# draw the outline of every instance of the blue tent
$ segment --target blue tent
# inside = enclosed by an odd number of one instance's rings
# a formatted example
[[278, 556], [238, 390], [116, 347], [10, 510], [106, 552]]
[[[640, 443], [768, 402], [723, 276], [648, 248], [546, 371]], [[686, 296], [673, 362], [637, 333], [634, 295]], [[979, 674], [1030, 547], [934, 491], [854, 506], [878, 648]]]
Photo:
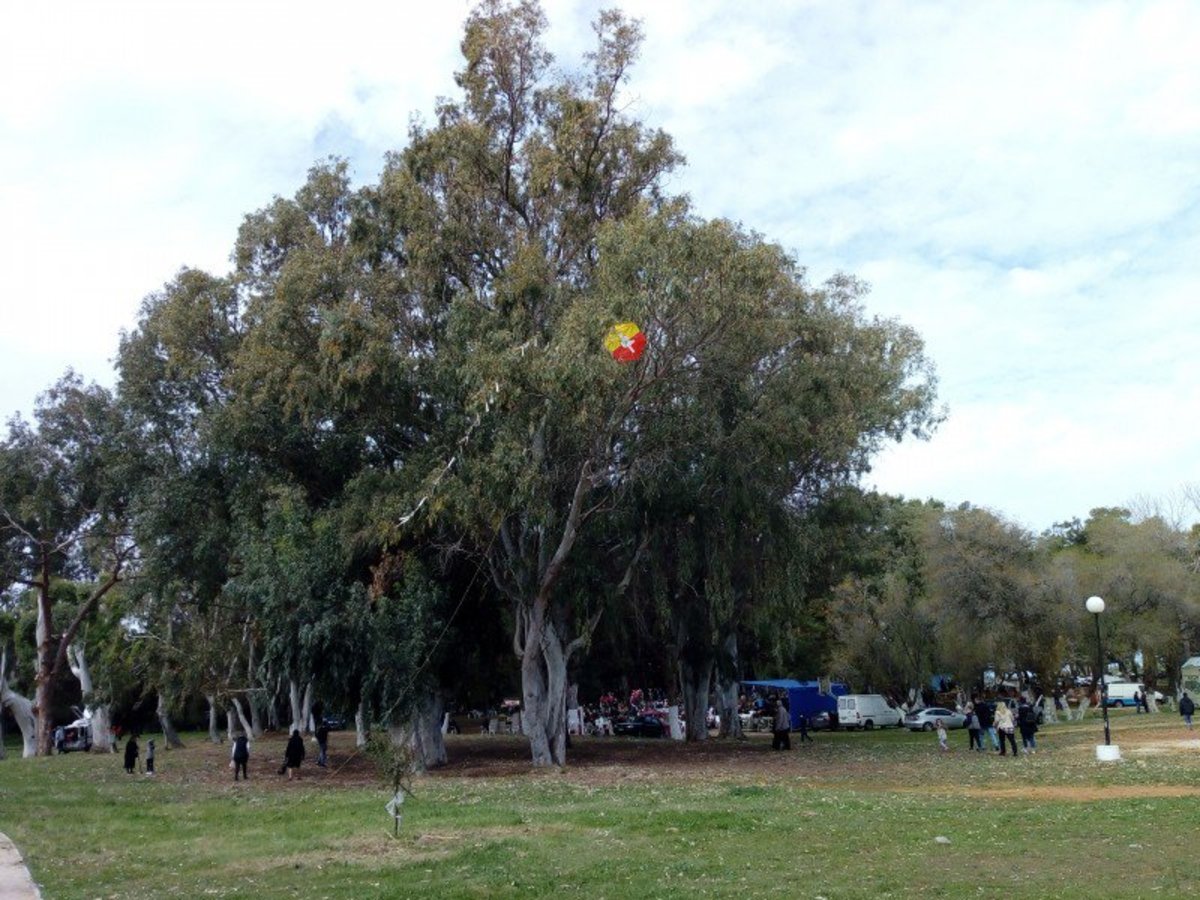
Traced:
[[800, 715], [811, 717], [818, 712], [824, 711], [832, 713], [836, 712], [837, 706], [836, 698], [849, 693], [848, 685], [832, 681], [829, 693], [821, 693], [819, 681], [808, 681], [802, 682], [792, 679], [777, 679], [771, 680], [741, 681], [742, 686], [764, 688], [776, 693], [787, 692], [793, 729], [798, 728]]

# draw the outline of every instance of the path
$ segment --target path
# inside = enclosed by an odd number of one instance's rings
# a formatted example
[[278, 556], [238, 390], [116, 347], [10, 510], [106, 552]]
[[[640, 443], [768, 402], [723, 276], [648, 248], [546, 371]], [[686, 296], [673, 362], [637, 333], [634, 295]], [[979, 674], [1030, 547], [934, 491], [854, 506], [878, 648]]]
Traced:
[[19, 851], [7, 836], [0, 832], [0, 900], [40, 900], [41, 894], [23, 862]]

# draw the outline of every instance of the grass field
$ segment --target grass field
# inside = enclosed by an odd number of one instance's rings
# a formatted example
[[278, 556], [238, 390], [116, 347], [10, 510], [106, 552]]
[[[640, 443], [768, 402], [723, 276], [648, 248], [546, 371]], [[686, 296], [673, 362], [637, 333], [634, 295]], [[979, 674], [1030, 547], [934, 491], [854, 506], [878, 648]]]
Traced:
[[816, 743], [772, 754], [768, 738], [700, 746], [610, 738], [578, 741], [567, 771], [532, 772], [517, 739], [479, 736], [450, 737], [451, 767], [417, 781], [398, 840], [392, 837], [385, 792], [361, 757], [351, 757], [350, 734], [336, 733], [329, 771], [305, 765], [301, 782], [289, 783], [275, 775], [283, 741], [262, 741], [254, 749], [250, 783], [234, 784], [226, 767], [228, 750], [190, 734], [186, 749], [159, 754], [159, 776], [125, 775], [118, 757], [77, 754], [38, 760], [0, 760], [0, 829], [15, 840], [47, 898], [216, 897], [392, 898], [397, 897], [875, 897], [1193, 897], [1200, 893], [1200, 732], [1187, 733], [1173, 714], [1114, 716], [1114, 734], [1125, 758], [1121, 763], [1096, 763], [1092, 748], [1102, 733], [1097, 721], [1045, 727], [1038, 755], [1015, 759], [967, 752], [965, 731], [951, 733], [952, 753], [938, 754], [933, 736], [903, 732], [818, 734]]

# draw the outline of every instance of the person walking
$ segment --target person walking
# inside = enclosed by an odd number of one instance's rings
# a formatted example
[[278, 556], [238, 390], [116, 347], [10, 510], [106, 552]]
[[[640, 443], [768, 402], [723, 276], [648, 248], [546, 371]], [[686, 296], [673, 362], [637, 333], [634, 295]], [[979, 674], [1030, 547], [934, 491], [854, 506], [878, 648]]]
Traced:
[[1179, 711], [1189, 731], [1193, 729], [1192, 717], [1195, 711], [1195, 703], [1185, 690], [1183, 693], [1179, 702]]
[[772, 750], [790, 750], [790, 732], [791, 722], [787, 699], [780, 698], [776, 704], [773, 726], [773, 737]]
[[800, 743], [807, 742], [813, 742], [813, 740], [810, 736], [808, 730], [808, 717], [805, 713], [801, 712], [798, 722], [799, 728], [799, 739]]
[[124, 767], [127, 774], [133, 774], [136, 767], [139, 754], [139, 750], [135, 735], [131, 734], [126, 744], [124, 754]]
[[982, 733], [980, 723], [979, 716], [974, 706], [968, 706], [967, 711], [967, 718], [966, 725], [969, 737], [969, 750], [983, 751]]
[[55, 729], [54, 734], [55, 747], [58, 754], [62, 754], [65, 753], [65, 728], [60, 725]]
[[148, 741], [146, 756], [145, 755], [146, 774], [152, 776], [155, 774], [155, 741], [152, 739]]
[[327, 747], [328, 741], [329, 729], [323, 721], [316, 731], [315, 735], [319, 750], [317, 761], [317, 765], [323, 768], [327, 766]]
[[1012, 753], [1014, 757], [1018, 756], [1015, 740], [1015, 726], [1012, 712], [1006, 703], [1002, 701], [997, 704], [995, 712], [995, 728], [999, 735], [1000, 749], [1000, 756], [1006, 756], [1005, 740], [1011, 745]]
[[1140, 699], [1142, 710], [1147, 714], [1151, 713], [1148, 700], [1148, 689], [1143, 689], [1141, 693], [1141, 701]]
[[1140, 715], [1143, 711], [1143, 696], [1139, 690], [1135, 690], [1133, 697], [1135, 704], [1135, 712]]
[[1023, 699], [1018, 707], [1017, 722], [1022, 738], [1022, 751], [1028, 754], [1036, 752], [1037, 713], [1034, 706]]
[[985, 700], [980, 702], [976, 708], [980, 723], [981, 732], [986, 733], [988, 737], [993, 750], [999, 750], [1000, 746], [995, 725], [995, 705]]
[[239, 780], [239, 773], [243, 781], [248, 779], [249, 740], [245, 732], [239, 732], [232, 743], [231, 758], [233, 767], [235, 771], [235, 782]]
[[284, 765], [288, 779], [298, 778], [298, 770], [305, 756], [304, 743], [297, 728], [292, 733], [285, 750], [285, 761]]
[[939, 750], [943, 752], [949, 751], [946, 727], [944, 721], [940, 718], [936, 720], [936, 732], [939, 745]]

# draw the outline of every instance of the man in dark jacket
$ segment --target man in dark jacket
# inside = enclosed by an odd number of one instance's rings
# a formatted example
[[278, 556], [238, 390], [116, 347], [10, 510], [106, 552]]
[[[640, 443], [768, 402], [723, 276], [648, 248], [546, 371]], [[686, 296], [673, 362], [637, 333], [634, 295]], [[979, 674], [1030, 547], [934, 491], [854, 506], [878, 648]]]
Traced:
[[1193, 730], [1192, 717], [1195, 710], [1195, 706], [1193, 701], [1185, 691], [1179, 701], [1179, 710], [1189, 730]]
[[315, 732], [315, 736], [318, 744], [319, 752], [317, 762], [318, 767], [326, 767], [327, 763], [327, 747], [329, 728], [322, 722]]

